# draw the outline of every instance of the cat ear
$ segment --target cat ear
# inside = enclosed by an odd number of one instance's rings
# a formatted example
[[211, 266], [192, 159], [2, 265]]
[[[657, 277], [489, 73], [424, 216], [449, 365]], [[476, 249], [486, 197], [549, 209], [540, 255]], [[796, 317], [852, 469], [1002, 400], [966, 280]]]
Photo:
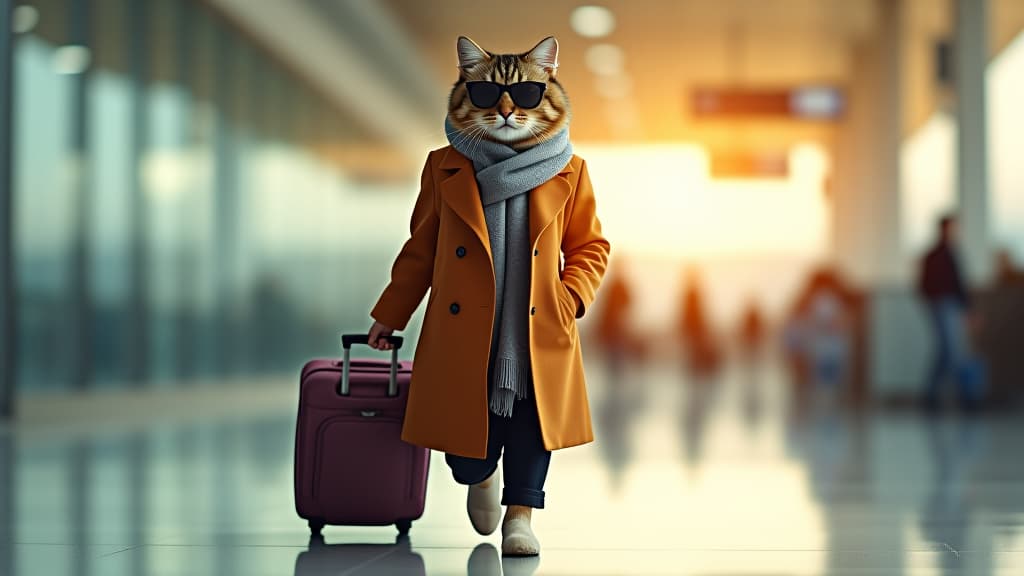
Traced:
[[528, 59], [536, 63], [553, 75], [558, 67], [558, 42], [553, 36], [549, 36], [538, 43], [527, 55]]
[[458, 61], [459, 59], [458, 67], [463, 70], [470, 68], [480, 63], [489, 59], [490, 55], [472, 40], [464, 36], [460, 36], [457, 43]]

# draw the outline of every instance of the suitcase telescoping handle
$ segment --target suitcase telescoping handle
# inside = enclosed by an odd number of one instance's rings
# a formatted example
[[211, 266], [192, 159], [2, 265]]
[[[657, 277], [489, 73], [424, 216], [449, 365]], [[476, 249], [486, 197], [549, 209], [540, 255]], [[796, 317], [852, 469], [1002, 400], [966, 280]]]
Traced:
[[[369, 338], [367, 334], [342, 334], [343, 355], [342, 378], [340, 390], [340, 395], [348, 395], [350, 391], [350, 351], [353, 344], [369, 345]], [[391, 335], [384, 338], [392, 345], [390, 375], [387, 396], [397, 396], [398, 392], [397, 380], [398, 360], [398, 352], [404, 341], [404, 337]]]

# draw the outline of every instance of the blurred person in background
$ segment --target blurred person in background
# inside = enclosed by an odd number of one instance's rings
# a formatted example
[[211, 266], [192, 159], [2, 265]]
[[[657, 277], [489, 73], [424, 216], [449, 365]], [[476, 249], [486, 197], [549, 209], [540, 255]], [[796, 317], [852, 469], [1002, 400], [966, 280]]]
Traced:
[[956, 250], [958, 238], [957, 221], [955, 215], [947, 215], [939, 219], [936, 242], [923, 258], [919, 277], [918, 290], [928, 310], [934, 335], [935, 351], [932, 363], [926, 378], [923, 398], [926, 409], [938, 409], [943, 382], [951, 373], [958, 385], [961, 407], [973, 408], [980, 399], [982, 380], [979, 363], [974, 359], [970, 347], [971, 325], [977, 321], [971, 313], [971, 298], [964, 284], [959, 257]]
[[692, 267], [686, 270], [680, 302], [677, 330], [682, 349], [685, 366], [689, 374], [698, 380], [705, 380], [716, 373], [720, 363], [720, 352], [708, 319], [704, 293], [701, 283], [699, 271]]
[[765, 322], [761, 308], [756, 298], [751, 297], [741, 317], [737, 331], [737, 342], [740, 361], [742, 367], [744, 383], [742, 399], [743, 409], [747, 424], [754, 425], [759, 419], [762, 411], [761, 384], [761, 364], [766, 332]]
[[765, 334], [765, 322], [759, 304], [755, 298], [750, 298], [741, 319], [738, 330], [738, 341], [741, 354], [744, 359], [748, 361], [756, 360], [760, 355], [764, 346]]
[[720, 364], [720, 352], [708, 317], [706, 300], [699, 271], [695, 266], [685, 270], [678, 313], [677, 330], [682, 353], [684, 373], [688, 376], [684, 380], [686, 394], [681, 396], [682, 404], [679, 408], [681, 416], [679, 423], [682, 439], [683, 456], [691, 469], [697, 469], [701, 456], [712, 396], [712, 384]]
[[622, 486], [623, 475], [630, 458], [631, 425], [635, 415], [643, 403], [644, 387], [623, 375], [626, 363], [640, 354], [641, 341], [636, 338], [629, 325], [633, 299], [629, 281], [629, 269], [624, 255], [619, 255], [611, 260], [610, 267], [601, 288], [601, 298], [603, 305], [598, 312], [596, 331], [597, 342], [603, 354], [607, 368], [607, 384], [595, 405], [594, 416], [601, 440], [598, 444], [602, 461], [606, 465], [610, 484], [613, 491], [619, 491]]
[[852, 377], [853, 335], [853, 291], [831, 267], [826, 266], [813, 273], [797, 301], [784, 329], [784, 341], [787, 357], [793, 369], [797, 391], [797, 400], [804, 406], [808, 400], [819, 399], [828, 403], [835, 402], [846, 392]]
[[624, 258], [620, 256], [614, 260], [607, 278], [604, 283], [602, 294], [604, 305], [598, 320], [597, 331], [597, 339], [607, 362], [609, 378], [613, 385], [619, 384], [621, 380], [623, 364], [632, 355], [638, 352], [637, 347], [639, 343], [633, 336], [629, 326], [629, 317], [631, 310], [632, 292], [627, 281], [628, 269]]

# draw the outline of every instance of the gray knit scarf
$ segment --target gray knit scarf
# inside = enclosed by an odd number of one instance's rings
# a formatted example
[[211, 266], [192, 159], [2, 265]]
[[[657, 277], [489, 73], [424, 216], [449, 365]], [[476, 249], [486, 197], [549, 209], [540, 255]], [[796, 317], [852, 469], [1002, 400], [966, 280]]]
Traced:
[[515, 400], [528, 397], [532, 379], [529, 345], [529, 320], [531, 265], [528, 192], [552, 178], [568, 164], [573, 154], [567, 127], [548, 140], [525, 150], [517, 151], [506, 145], [478, 138], [469, 138], [457, 131], [446, 116], [445, 130], [452, 147], [473, 162], [489, 236], [495, 276], [495, 308], [488, 376], [490, 383], [490, 410], [497, 415], [511, 417]]

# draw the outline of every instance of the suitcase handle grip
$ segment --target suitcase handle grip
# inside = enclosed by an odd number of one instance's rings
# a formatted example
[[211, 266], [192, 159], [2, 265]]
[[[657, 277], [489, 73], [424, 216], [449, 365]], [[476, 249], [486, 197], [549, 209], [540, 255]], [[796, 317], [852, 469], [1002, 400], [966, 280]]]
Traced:
[[[343, 355], [342, 376], [339, 392], [343, 397], [350, 394], [350, 352], [353, 344], [361, 344], [368, 345], [369, 339], [368, 334], [342, 334]], [[386, 340], [393, 345], [391, 352], [391, 361], [387, 396], [398, 396], [397, 374], [399, 363], [398, 352], [404, 340], [402, 336], [386, 336]]]
[[[342, 345], [344, 349], [349, 349], [353, 344], [369, 345], [369, 334], [342, 334]], [[401, 336], [388, 335], [383, 338], [397, 349], [401, 347], [404, 342], [404, 338]]]

